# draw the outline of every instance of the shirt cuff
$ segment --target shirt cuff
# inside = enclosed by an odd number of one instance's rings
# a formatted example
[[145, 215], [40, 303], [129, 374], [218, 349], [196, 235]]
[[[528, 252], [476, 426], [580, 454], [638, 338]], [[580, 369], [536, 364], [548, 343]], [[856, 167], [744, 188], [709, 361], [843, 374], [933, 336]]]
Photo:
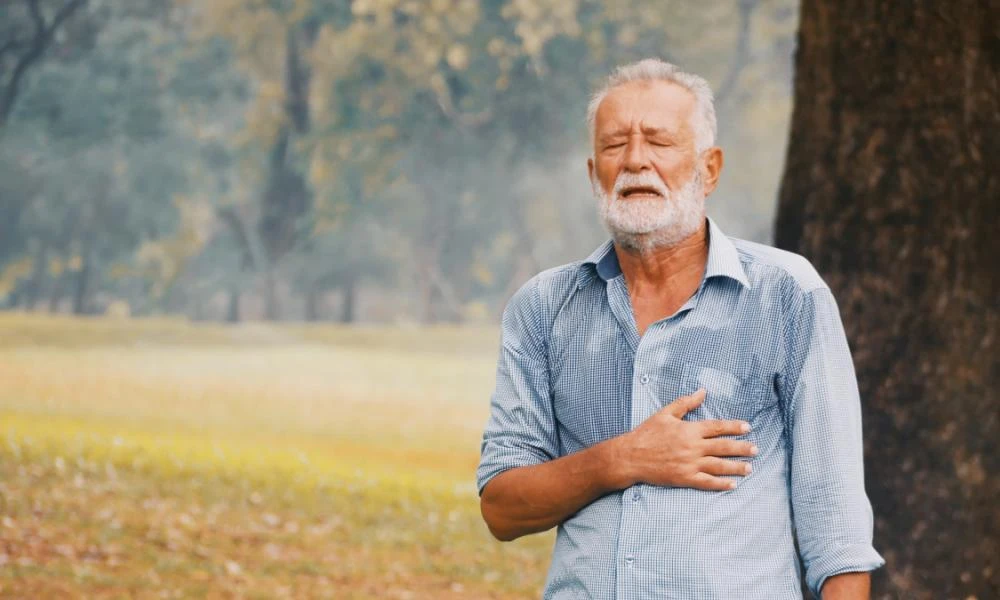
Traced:
[[851, 572], [868, 572], [879, 568], [884, 565], [885, 561], [879, 553], [869, 544], [856, 544], [842, 547], [813, 562], [808, 566], [806, 574], [807, 585], [817, 599], [821, 598], [821, 589], [827, 578], [839, 574]]
[[485, 446], [480, 464], [477, 470], [477, 482], [478, 492], [480, 497], [487, 483], [499, 474], [511, 469], [539, 464], [552, 459], [535, 452], [524, 449], [519, 449], [494, 445], [490, 444]]

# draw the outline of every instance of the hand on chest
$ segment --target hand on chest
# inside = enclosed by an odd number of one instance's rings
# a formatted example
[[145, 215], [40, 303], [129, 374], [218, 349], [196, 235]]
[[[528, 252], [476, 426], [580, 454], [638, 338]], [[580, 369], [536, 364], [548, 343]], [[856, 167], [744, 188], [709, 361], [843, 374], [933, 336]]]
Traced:
[[616, 317], [604, 312], [592, 316], [588, 327], [575, 320], [558, 323], [553, 340], [554, 365], [551, 382], [556, 418], [584, 447], [628, 431], [677, 398], [703, 388], [707, 391], [704, 404], [687, 415], [686, 420], [733, 419], [755, 422], [777, 420], [777, 394], [774, 387], [779, 332], [758, 319], [733, 318], [733, 312], [707, 310], [712, 303], [705, 297], [696, 310], [686, 310], [682, 315], [651, 327], [638, 339], [633, 338]]

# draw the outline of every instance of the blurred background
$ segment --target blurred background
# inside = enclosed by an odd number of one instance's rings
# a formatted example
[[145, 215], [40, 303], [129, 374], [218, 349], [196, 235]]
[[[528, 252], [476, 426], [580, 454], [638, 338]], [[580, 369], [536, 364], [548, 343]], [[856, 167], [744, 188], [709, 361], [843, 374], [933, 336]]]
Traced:
[[0, 41], [31, 46], [34, 11], [44, 20], [44, 54], [32, 60], [16, 47], [1, 55], [7, 103], [2, 106], [0, 293], [7, 308], [79, 314], [182, 315], [197, 321], [328, 321], [382, 323], [493, 322], [506, 299], [526, 278], [543, 268], [585, 256], [605, 238], [593, 210], [585, 163], [590, 151], [584, 119], [589, 90], [618, 63], [658, 55], [706, 75], [716, 90], [721, 142], [728, 152], [726, 177], [711, 201], [713, 214], [728, 233], [760, 241], [769, 240], [791, 105], [791, 59], [797, 11], [792, 0], [732, 1], [700, 6], [651, 2], [476, 0], [117, 1], [18, 0], [4, 3]]
[[[617, 64], [656, 55], [703, 75], [713, 86], [726, 165], [720, 187], [708, 200], [708, 212], [729, 235], [771, 244], [793, 103], [793, 56], [799, 24], [798, 0], [418, 0], [0, 0], [0, 597], [537, 598], [548, 566], [551, 533], [503, 545], [491, 539], [479, 515], [474, 476], [496, 361], [499, 313], [514, 290], [539, 270], [584, 257], [606, 237], [596, 219], [585, 163], [590, 150], [584, 120], [589, 91]], [[906, 598], [919, 576], [898, 569], [891, 588]], [[835, 230], [842, 240], [868, 239], [871, 230]], [[802, 215], [790, 209], [785, 231], [801, 231]], [[995, 579], [995, 571], [975, 571], [967, 585]], [[982, 475], [984, 462], [967, 453], [962, 463]], [[808, 248], [794, 234], [783, 247]], [[800, 190], [822, 189], [802, 177]]]
[[729, 154], [723, 186], [711, 199], [711, 213], [729, 234], [769, 241], [789, 121], [796, 6], [791, 0], [720, 3], [496, 0], [214, 0], [17, 0], [0, 3], [0, 302], [0, 486], [4, 519], [0, 526], [0, 596], [172, 597], [517, 598], [537, 596], [547, 569], [552, 538], [545, 534], [504, 546], [492, 540], [478, 513], [474, 476], [498, 350], [498, 317], [506, 300], [531, 274], [585, 256], [606, 238], [595, 214], [585, 163], [590, 150], [584, 116], [590, 90], [617, 64], [655, 55], [706, 75], [717, 92], [721, 143]]

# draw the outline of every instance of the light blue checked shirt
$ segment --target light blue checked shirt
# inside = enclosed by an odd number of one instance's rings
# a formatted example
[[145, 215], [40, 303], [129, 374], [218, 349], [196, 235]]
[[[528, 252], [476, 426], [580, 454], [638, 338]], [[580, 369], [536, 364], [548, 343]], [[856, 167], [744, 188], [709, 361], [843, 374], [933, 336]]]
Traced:
[[626, 285], [610, 240], [585, 260], [541, 272], [521, 288], [504, 311], [497, 377], [477, 475], [480, 493], [490, 479], [508, 469], [550, 461], [630, 431], [671, 401], [702, 386], [708, 391], [704, 404], [685, 419], [743, 419], [754, 428], [746, 437], [759, 447], [751, 475], [738, 478], [735, 490], [720, 492], [640, 484], [599, 498], [559, 525], [544, 594], [546, 599], [665, 599], [776, 600], [800, 598], [800, 567], [793, 540], [797, 537], [809, 587], [816, 595], [827, 577], [844, 572], [875, 570], [885, 562], [872, 546], [873, 517], [864, 487], [859, 396], [850, 353], [834, 296], [808, 261], [801, 256], [764, 245], [727, 237], [709, 217], [709, 250], [705, 273], [697, 292], [672, 316], [655, 323], [639, 338]]

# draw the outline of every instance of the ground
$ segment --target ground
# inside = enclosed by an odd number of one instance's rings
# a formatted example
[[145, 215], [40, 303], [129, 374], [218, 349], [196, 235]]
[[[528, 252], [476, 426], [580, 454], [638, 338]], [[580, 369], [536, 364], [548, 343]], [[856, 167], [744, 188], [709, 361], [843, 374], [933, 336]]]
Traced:
[[497, 348], [496, 329], [193, 324], [178, 320], [72, 319], [0, 313], [0, 598], [538, 598], [553, 538], [547, 533], [504, 545], [492, 539], [481, 520], [474, 481], [480, 437], [486, 419]]

